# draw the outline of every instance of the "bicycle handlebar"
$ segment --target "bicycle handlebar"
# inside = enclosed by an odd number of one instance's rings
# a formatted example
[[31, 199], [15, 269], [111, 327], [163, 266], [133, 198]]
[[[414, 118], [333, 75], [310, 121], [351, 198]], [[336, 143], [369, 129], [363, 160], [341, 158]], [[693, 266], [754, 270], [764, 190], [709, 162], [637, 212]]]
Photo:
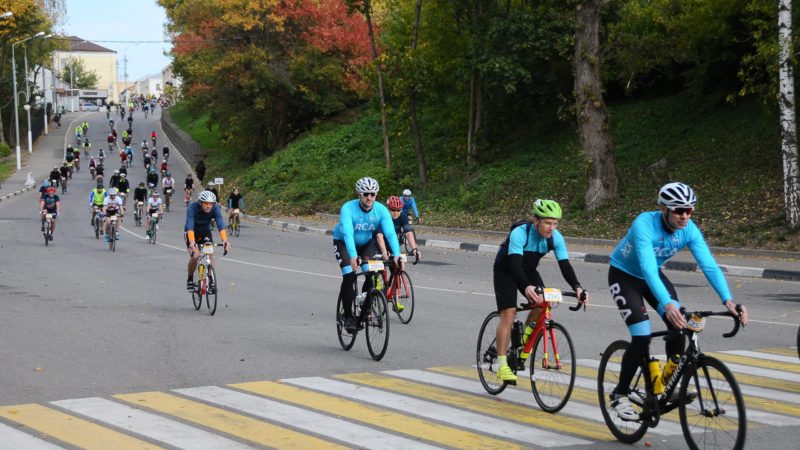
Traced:
[[[541, 304], [536, 304], [529, 301], [520, 305], [517, 309], [518, 311], [529, 310], [535, 307], [543, 307], [546, 301]], [[583, 305], [585, 311], [585, 301], [587, 293], [584, 289], [578, 304], [568, 308], [572, 311], [577, 311]], [[561, 294], [562, 296], [578, 298], [577, 293], [572, 291], [562, 291]], [[539, 295], [542, 295], [544, 292], [543, 288], [536, 286], [536, 290]]]
[[736, 307], [737, 314], [735, 315], [728, 311], [721, 312], [707, 311], [698, 311], [688, 312], [683, 306], [680, 310], [684, 317], [688, 320], [694, 315], [701, 317], [720, 316], [728, 316], [733, 318], [734, 322], [734, 327], [729, 333], [723, 333], [723, 337], [730, 338], [736, 335], [741, 327], [742, 304], [737, 304]]
[[[583, 306], [585, 312], [586, 308], [586, 300], [587, 294], [586, 290], [583, 290], [579, 299], [577, 295], [573, 295], [577, 298], [578, 298], [578, 302], [575, 306], [571, 306], [570, 305], [569, 310], [573, 311], [577, 311], [578, 310]], [[564, 293], [561, 294], [564, 295]]]

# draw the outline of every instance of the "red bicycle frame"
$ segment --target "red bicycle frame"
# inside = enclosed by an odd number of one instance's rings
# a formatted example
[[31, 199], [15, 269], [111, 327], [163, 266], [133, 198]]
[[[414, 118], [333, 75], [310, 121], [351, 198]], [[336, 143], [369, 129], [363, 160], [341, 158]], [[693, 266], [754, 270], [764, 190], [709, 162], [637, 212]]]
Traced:
[[552, 328], [545, 330], [546, 324], [550, 322], [550, 304], [546, 302], [544, 306], [532, 306], [531, 310], [539, 308], [543, 309], [529, 338], [523, 348], [524, 353], [530, 354], [534, 344], [539, 335], [543, 334], [542, 346], [543, 344], [543, 353], [542, 368], [546, 369], [550, 369], [549, 353], [548, 350], [549, 346], [548, 342], [552, 345], [552, 349], [554, 353], [556, 361], [556, 369], [562, 369], [561, 364], [560, 355], [558, 351], [558, 343], [554, 336], [554, 332]]

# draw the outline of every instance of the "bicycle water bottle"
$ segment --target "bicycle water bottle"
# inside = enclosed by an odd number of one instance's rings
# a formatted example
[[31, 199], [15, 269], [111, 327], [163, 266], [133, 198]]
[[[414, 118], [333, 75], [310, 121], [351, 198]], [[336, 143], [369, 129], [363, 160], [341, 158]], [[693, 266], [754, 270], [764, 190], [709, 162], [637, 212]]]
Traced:
[[515, 347], [521, 347], [522, 345], [523, 326], [521, 321], [515, 318], [512, 328], [512, 342]]
[[360, 309], [363, 305], [364, 301], [366, 297], [366, 293], [360, 293], [362, 294], [358, 294], [356, 298], [357, 305], [358, 305]]
[[663, 370], [661, 380], [662, 378], [662, 384], [666, 386], [668, 384], [671, 377], [674, 371], [677, 366], [680, 359], [680, 355], [671, 355], [668, 359]]
[[662, 373], [659, 361], [655, 358], [651, 358], [648, 363], [649, 373], [650, 371], [650, 377], [652, 384], [653, 392], [655, 395], [659, 395], [663, 394], [665, 390], [664, 385], [662, 381]]

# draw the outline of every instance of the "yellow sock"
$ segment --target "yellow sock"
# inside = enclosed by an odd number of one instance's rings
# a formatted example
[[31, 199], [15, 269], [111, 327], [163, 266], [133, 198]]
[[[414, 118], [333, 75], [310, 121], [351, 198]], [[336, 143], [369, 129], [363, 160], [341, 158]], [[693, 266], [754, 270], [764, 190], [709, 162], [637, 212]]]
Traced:
[[505, 355], [501, 355], [503, 356], [498, 356], [498, 365], [500, 366], [507, 365], [507, 356]]

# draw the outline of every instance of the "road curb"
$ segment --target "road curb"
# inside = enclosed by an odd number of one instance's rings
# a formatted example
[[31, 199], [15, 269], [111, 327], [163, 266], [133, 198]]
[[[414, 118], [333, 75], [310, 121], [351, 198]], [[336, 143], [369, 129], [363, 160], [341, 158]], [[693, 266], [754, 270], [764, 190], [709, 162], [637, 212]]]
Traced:
[[20, 195], [25, 192], [34, 189], [34, 186], [29, 186], [31, 187], [26, 187], [22, 189], [5, 195], [1, 197], [0, 196], [0, 201], [3, 201], [17, 196]]
[[[781, 270], [721, 264], [719, 266], [724, 273], [732, 276], [793, 281], [800, 281], [800, 271]], [[418, 246], [485, 253], [496, 253], [499, 247], [498, 245], [450, 241], [435, 239], [419, 239], [417, 241]], [[311, 227], [265, 217], [241, 214], [243, 219], [286, 230], [301, 232], [308, 232], [323, 235], [333, 235], [333, 231], [328, 229]], [[569, 252], [570, 261], [579, 261], [589, 263], [609, 264], [610, 254], [595, 254], [579, 252]], [[667, 261], [663, 268], [667, 270], [671, 270], [691, 272], [703, 272], [695, 262], [675, 261]], [[554, 258], [550, 253], [544, 258]]]

